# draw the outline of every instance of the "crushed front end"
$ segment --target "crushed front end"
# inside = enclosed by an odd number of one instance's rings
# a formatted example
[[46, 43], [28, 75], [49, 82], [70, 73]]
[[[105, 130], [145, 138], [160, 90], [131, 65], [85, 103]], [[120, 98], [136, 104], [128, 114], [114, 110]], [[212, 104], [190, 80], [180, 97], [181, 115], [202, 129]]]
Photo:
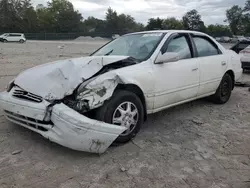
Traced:
[[[30, 93], [17, 86], [13, 86], [9, 91], [0, 92], [0, 107], [3, 109], [5, 117], [10, 121], [20, 125], [40, 134], [44, 137], [63, 146], [76, 150], [97, 153], [103, 153], [121, 133], [125, 131], [125, 127], [118, 126], [101, 122], [97, 120], [91, 119], [71, 108], [62, 102], [58, 101], [54, 103], [48, 102], [41, 97], [32, 93]], [[98, 93], [103, 97], [103, 93]]]

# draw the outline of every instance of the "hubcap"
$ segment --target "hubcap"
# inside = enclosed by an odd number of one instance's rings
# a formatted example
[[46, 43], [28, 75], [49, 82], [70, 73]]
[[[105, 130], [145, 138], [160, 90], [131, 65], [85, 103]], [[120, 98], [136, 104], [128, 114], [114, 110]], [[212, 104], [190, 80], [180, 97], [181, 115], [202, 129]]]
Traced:
[[229, 89], [229, 84], [228, 80], [225, 80], [222, 85], [221, 92], [221, 94], [223, 97], [228, 95], [230, 88]]
[[116, 125], [123, 126], [127, 128], [128, 129], [121, 134], [123, 136], [125, 136], [131, 133], [134, 129], [135, 128], [138, 121], [139, 116], [138, 114], [138, 110], [136, 106], [133, 103], [129, 102], [124, 102], [118, 106], [114, 112], [112, 120], [112, 123]]

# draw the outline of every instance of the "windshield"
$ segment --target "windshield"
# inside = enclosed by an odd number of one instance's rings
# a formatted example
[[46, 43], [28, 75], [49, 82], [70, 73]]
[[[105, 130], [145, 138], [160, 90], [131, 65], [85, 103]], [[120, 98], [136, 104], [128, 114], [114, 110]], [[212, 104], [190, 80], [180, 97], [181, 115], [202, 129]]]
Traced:
[[154, 51], [157, 46], [161, 40], [164, 34], [165, 33], [139, 33], [141, 34], [136, 34], [126, 35], [118, 38], [109, 43], [94, 53], [93, 56], [117, 55], [124, 56], [129, 56], [141, 61], [148, 59]]

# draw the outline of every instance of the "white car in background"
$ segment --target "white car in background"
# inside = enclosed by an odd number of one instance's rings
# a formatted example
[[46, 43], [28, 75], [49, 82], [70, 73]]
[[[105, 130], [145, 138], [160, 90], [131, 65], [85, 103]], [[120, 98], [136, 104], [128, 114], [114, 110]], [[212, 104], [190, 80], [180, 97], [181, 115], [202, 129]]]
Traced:
[[250, 45], [246, 47], [246, 48], [239, 52], [239, 54], [241, 57], [241, 59], [243, 71], [248, 70], [250, 70]]
[[226, 36], [223, 36], [221, 39], [221, 41], [227, 43], [231, 41], [231, 38]]
[[112, 39], [116, 39], [120, 37], [120, 35], [118, 34], [114, 34], [113, 36], [112, 34]]
[[220, 37], [216, 37], [215, 39], [217, 42], [221, 42], [221, 38]]
[[246, 40], [248, 40], [243, 36], [233, 36], [233, 39], [232, 37], [231, 42], [236, 43], [236, 42], [240, 42]]
[[245, 41], [241, 41], [237, 43], [233, 46], [230, 49], [234, 51], [240, 55], [241, 57], [242, 67], [243, 71], [248, 70], [250, 70], [250, 40], [243, 40]]
[[226, 49], [211, 37], [203, 33], [183, 30], [160, 30], [128, 34], [120, 37], [108, 43], [89, 56], [57, 61], [31, 68], [21, 73], [7, 86], [7, 90], [0, 94], [0, 105], [3, 109], [6, 118], [13, 122], [40, 134], [46, 138], [61, 145], [77, 150], [99, 153], [103, 153], [113, 142], [127, 142], [137, 134], [148, 114], [154, 113], [186, 102], [209, 96], [217, 103], [221, 104], [226, 103], [229, 99], [235, 83], [242, 75], [240, 56], [234, 52]]
[[27, 40], [26, 39], [24, 35], [25, 34], [20, 33], [5, 33], [1, 35], [0, 36], [0, 41], [2, 42], [6, 42], [4, 43], [9, 42], [18, 42], [23, 43]]

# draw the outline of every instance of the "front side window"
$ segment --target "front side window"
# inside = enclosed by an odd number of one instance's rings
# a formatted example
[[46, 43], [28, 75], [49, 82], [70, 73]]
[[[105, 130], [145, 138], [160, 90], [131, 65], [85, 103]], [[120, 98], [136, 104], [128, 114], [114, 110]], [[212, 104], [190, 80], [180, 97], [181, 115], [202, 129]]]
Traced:
[[193, 37], [194, 41], [195, 44], [197, 49], [198, 55], [198, 57], [202, 57], [209, 56], [218, 55], [219, 53], [218, 49], [208, 40], [202, 37]]
[[186, 59], [191, 58], [191, 53], [190, 48], [185, 36], [178, 36], [174, 38], [169, 42], [169, 43], [167, 47], [166, 52], [174, 52], [178, 53], [180, 59]]
[[163, 37], [165, 33], [139, 33], [141, 34], [136, 34], [126, 35], [118, 38], [109, 43], [91, 55], [96, 56], [117, 55], [120, 56], [129, 56], [141, 61], [148, 59], [154, 51]]

